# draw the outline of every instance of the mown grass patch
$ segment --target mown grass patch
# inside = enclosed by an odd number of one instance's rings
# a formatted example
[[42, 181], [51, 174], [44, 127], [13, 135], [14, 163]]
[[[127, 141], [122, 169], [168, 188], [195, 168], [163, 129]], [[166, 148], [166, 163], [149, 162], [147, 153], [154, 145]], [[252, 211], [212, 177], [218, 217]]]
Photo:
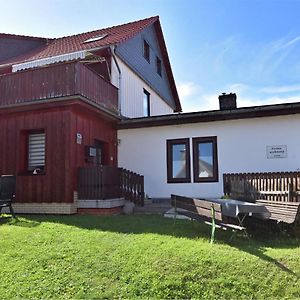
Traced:
[[174, 225], [172, 220], [156, 216], [109, 216], [105, 217], [85, 216], [24, 216], [15, 221], [8, 218], [0, 219], [0, 298], [53, 298], [57, 299], [76, 298], [170, 298], [233, 299], [300, 298], [299, 280], [300, 272], [300, 240], [284, 237], [247, 239], [241, 236], [229, 243], [230, 233], [217, 231], [216, 244], [209, 244], [210, 227], [199, 223], [180, 220]]

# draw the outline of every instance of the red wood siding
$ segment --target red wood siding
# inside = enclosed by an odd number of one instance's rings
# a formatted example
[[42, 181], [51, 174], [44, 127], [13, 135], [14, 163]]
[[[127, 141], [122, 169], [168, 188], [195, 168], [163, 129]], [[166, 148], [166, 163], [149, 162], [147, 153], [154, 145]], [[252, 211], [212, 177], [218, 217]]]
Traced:
[[[96, 115], [88, 114], [77, 109], [74, 109], [71, 118], [70, 127], [71, 125], [71, 135], [75, 145], [70, 155], [70, 164], [71, 168], [70, 173], [78, 173], [78, 167], [88, 166], [92, 166], [93, 164], [86, 161], [84, 153], [85, 150], [84, 147], [90, 145], [94, 145], [96, 139], [104, 142], [105, 145], [104, 150], [105, 161], [104, 162], [106, 165], [117, 166], [117, 135], [116, 124], [112, 121], [107, 120], [100, 118]], [[82, 134], [83, 140], [81, 145], [75, 143], [76, 133]], [[76, 176], [73, 185], [74, 189], [78, 188], [77, 187], [77, 178]]]
[[95, 72], [78, 62], [73, 62], [48, 66], [4, 75], [0, 75], [0, 106], [5, 106], [18, 104], [27, 102], [44, 100], [67, 96], [80, 95], [95, 103], [105, 107], [110, 110], [116, 112], [118, 108], [118, 89], [110, 83], [105, 80]]
[[[102, 140], [107, 143], [108, 155], [113, 157], [113, 161], [109, 161], [111, 165], [116, 165], [116, 149], [115, 144], [117, 136], [116, 129], [112, 122], [91, 110], [70, 107], [66, 107], [34, 110], [34, 105], [32, 111], [2, 114], [0, 120], [0, 138], [1, 142], [0, 151], [0, 174], [17, 174], [17, 183], [16, 202], [73, 202], [73, 191], [76, 190], [77, 171], [78, 167], [87, 165], [84, 155], [84, 145], [93, 145], [95, 139]], [[25, 161], [27, 156], [26, 151], [26, 133], [31, 130], [36, 130], [38, 129], [44, 129], [46, 134], [46, 159], [45, 174], [41, 175], [23, 174], [26, 167]], [[83, 143], [80, 145], [76, 144], [76, 132], [80, 132], [83, 136]]]

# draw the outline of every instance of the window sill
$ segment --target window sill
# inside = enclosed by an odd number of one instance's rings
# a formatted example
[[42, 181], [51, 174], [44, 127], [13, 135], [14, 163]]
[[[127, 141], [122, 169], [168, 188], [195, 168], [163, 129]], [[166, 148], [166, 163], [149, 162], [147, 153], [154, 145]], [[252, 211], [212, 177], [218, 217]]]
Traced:
[[24, 172], [20, 172], [19, 171], [18, 176], [43, 176], [47, 174], [44, 172], [40, 172], [36, 174], [33, 174], [33, 172], [27, 171], [22, 171]]
[[194, 183], [211, 183], [218, 182], [220, 181], [216, 178], [200, 178], [202, 179], [198, 178], [194, 178]]
[[168, 185], [170, 182], [170, 184], [177, 183], [191, 183], [191, 180], [189, 179], [168, 179], [167, 181]]

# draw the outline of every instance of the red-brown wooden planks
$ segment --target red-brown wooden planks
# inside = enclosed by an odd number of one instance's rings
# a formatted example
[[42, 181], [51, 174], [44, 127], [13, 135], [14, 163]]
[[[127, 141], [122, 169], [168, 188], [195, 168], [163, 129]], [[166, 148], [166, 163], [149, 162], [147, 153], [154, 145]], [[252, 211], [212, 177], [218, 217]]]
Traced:
[[116, 112], [118, 107], [118, 89], [89, 68], [78, 62], [73, 62], [26, 70], [15, 73], [0, 75], [0, 107], [3, 106], [18, 104], [32, 101], [36, 101], [74, 95], [80, 95], [86, 97], [87, 99], [108, 109]]
[[298, 196], [300, 184], [300, 172], [266, 172], [262, 173], [251, 173], [223, 174], [224, 194], [229, 195], [238, 199], [245, 200], [254, 200], [259, 198], [270, 201], [291, 202], [299, 202], [299, 198]]

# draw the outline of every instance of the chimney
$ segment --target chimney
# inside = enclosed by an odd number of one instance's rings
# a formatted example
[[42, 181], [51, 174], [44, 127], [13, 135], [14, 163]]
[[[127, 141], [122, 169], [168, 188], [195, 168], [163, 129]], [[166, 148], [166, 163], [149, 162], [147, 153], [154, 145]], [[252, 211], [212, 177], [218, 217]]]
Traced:
[[235, 93], [225, 94], [227, 93], [222, 93], [222, 95], [219, 95], [219, 102], [220, 110], [232, 110], [237, 108], [236, 101], [236, 95]]

